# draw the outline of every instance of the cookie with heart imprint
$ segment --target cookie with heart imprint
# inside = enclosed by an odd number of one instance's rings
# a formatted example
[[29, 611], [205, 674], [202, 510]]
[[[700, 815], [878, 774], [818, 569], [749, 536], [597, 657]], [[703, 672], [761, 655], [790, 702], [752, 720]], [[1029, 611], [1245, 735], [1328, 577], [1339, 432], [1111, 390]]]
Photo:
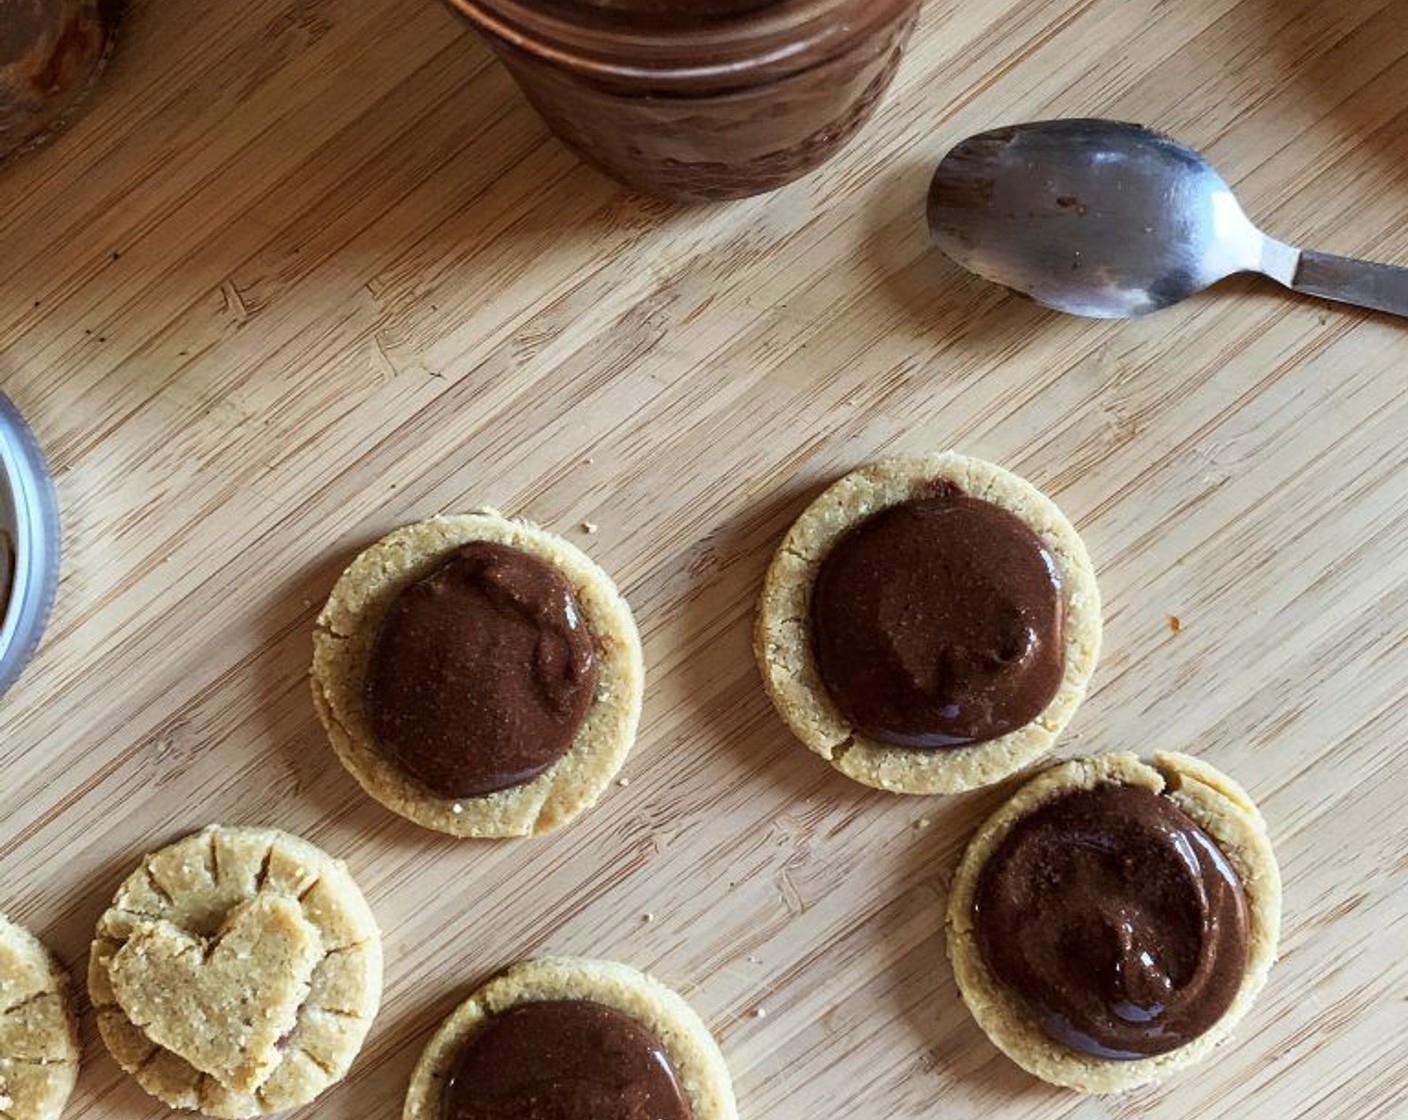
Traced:
[[163, 1103], [217, 1117], [253, 1117], [301, 1106], [343, 1077], [360, 1048], [379, 1004], [382, 966], [380, 937], [374, 918], [344, 865], [308, 842], [277, 830], [212, 826], [148, 856], [122, 886], [99, 924], [90, 959], [89, 986], [103, 1039], [119, 1063]]
[[74, 1088], [79, 1062], [79, 1044], [70, 1000], [68, 975], [35, 936], [0, 916], [0, 1116], [20, 1120], [56, 1120]]

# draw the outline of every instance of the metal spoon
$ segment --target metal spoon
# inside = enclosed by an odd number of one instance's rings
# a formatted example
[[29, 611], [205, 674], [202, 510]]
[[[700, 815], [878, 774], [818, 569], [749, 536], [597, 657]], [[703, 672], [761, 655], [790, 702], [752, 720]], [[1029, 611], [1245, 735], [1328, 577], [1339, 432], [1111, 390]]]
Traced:
[[1173, 305], [1235, 273], [1260, 272], [1293, 290], [1408, 317], [1408, 269], [1298, 249], [1263, 234], [1246, 216], [1227, 184], [1200, 154], [1142, 126], [1111, 121], [1071, 119], [1029, 123], [983, 133], [961, 142], [943, 159], [933, 179], [928, 202], [929, 226], [939, 247], [965, 268], [1058, 310], [1098, 318], [1135, 317]]

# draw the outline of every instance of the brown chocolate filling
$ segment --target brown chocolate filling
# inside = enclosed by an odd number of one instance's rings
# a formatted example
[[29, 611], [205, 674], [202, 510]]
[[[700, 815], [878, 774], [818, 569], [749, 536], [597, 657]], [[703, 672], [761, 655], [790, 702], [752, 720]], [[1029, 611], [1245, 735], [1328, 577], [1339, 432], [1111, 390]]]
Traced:
[[585, 1000], [555, 1000], [519, 1004], [489, 1019], [470, 1039], [452, 1067], [444, 1089], [443, 1120], [690, 1120], [692, 1110], [659, 1040], [633, 1018], [602, 1004]]
[[569, 750], [592, 700], [597, 674], [594, 644], [570, 585], [558, 570], [532, 555], [498, 543], [475, 541], [460, 548], [430, 574], [398, 595], [385, 616], [371, 652], [364, 691], [367, 711], [377, 743], [401, 769], [440, 796], [469, 798], [520, 785], [541, 774]]
[[816, 578], [811, 601], [812, 641], [821, 677], [828, 694], [857, 731], [884, 744], [923, 749], [960, 747], [996, 738], [1032, 722], [1054, 698], [1064, 675], [1064, 599], [1057, 562], [1036, 534], [1012, 513], [942, 482], [931, 485], [931, 495], [885, 509], [846, 534], [824, 559]]
[[979, 946], [991, 972], [1025, 1007], [1050, 1037], [1078, 1051], [1107, 1059], [1135, 1059], [1171, 1051], [1202, 1035], [1224, 1015], [1241, 987], [1248, 953], [1248, 912], [1241, 881], [1213, 839], [1170, 800], [1141, 787], [1109, 784], [1065, 794], [1018, 821], [982, 868], [973, 905]]

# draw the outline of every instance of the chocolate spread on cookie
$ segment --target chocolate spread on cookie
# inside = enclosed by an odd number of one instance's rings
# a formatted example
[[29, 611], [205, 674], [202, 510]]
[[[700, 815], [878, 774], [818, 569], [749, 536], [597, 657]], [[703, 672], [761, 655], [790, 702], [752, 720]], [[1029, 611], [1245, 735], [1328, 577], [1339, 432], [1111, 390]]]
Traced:
[[1212, 838], [1167, 798], [1142, 787], [1106, 784], [1065, 794], [1018, 821], [982, 868], [973, 905], [979, 948], [992, 973], [1028, 1010], [1049, 1036], [1081, 1052], [1108, 1059], [1134, 1059], [1166, 1052], [1188, 1043], [1211, 1028], [1228, 1009], [1242, 984], [1248, 953], [1248, 910], [1240, 879]]
[[489, 1019], [471, 1038], [452, 1066], [444, 1090], [443, 1120], [690, 1120], [691, 1109], [659, 1040], [630, 1016], [595, 1001], [569, 999], [521, 1003]]
[[813, 647], [825, 690], [858, 732], [883, 743], [910, 748], [952, 748], [997, 738], [1034, 720], [1055, 696], [1064, 675], [1064, 600], [1057, 563], [1042, 541], [1018, 517], [997, 505], [965, 495], [950, 483], [937, 483], [926, 496], [885, 509], [846, 534], [824, 559], [813, 586], [811, 609]]
[[378, 744], [405, 772], [443, 797], [473, 797], [523, 784], [545, 771], [570, 748], [592, 700], [597, 674], [594, 644], [570, 584], [559, 571], [537, 557], [501, 544], [479, 541], [462, 546], [430, 574], [399, 594], [382, 622], [369, 659], [365, 689], [367, 713]]

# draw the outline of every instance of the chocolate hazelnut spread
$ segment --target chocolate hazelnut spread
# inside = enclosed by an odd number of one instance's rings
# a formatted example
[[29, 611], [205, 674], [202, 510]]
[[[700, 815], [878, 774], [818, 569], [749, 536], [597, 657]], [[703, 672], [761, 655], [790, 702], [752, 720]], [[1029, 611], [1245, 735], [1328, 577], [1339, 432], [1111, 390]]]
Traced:
[[912, 749], [953, 748], [996, 738], [1032, 722], [1058, 691], [1064, 672], [1064, 600], [1057, 562], [1036, 534], [1012, 513], [941, 482], [931, 495], [885, 509], [848, 532], [822, 561], [811, 595], [812, 644], [825, 690], [858, 732], [880, 742]]
[[460, 548], [430, 574], [398, 595], [383, 619], [369, 659], [365, 689], [367, 712], [378, 745], [408, 774], [443, 797], [473, 797], [520, 785], [542, 773], [569, 750], [594, 695], [597, 671], [594, 643], [569, 583], [553, 566], [527, 553], [497, 543], [475, 541]]
[[975, 926], [981, 952], [994, 976], [1022, 1003], [1051, 1038], [1084, 1053], [1110, 1059], [1135, 1059], [1174, 1050], [1203, 1034], [1226, 1013], [1242, 984], [1248, 953], [1249, 913], [1241, 881], [1213, 839], [1167, 798], [1142, 787], [1106, 784], [1057, 797], [1017, 822], [982, 868], [974, 901]]
[[579, 155], [625, 183], [651, 193], [688, 200], [736, 197], [771, 190], [808, 172], [838, 152], [868, 120], [892, 80], [918, 12], [920, 0], [572, 0], [449, 0], [488, 40], [548, 124]]
[[48, 139], [65, 125], [99, 74], [111, 50], [123, 5], [121, 0], [0, 0], [0, 158]]
[[588, 1000], [553, 1000], [518, 1004], [489, 1019], [469, 1040], [450, 1071], [444, 1090], [443, 1120], [690, 1120], [691, 1109], [662, 1045], [644, 1026], [616, 1009]]

